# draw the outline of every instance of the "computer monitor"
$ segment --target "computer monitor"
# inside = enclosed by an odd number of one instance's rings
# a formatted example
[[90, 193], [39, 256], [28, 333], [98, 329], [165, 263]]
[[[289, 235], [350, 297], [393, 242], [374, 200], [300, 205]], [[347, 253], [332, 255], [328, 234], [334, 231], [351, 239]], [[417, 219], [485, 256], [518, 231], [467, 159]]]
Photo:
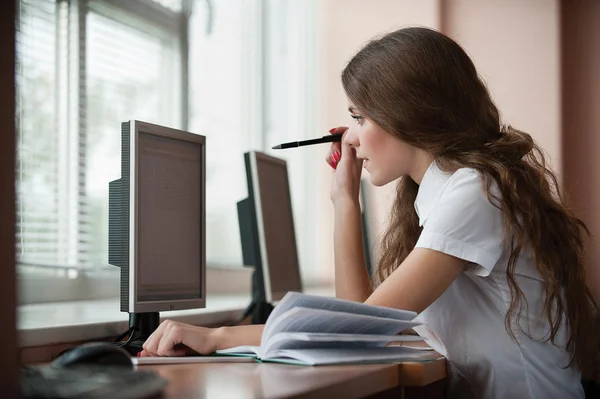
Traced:
[[121, 178], [109, 183], [109, 263], [120, 268], [120, 311], [129, 313], [130, 329], [138, 334], [137, 339], [143, 341], [159, 324], [159, 311], [166, 311], [205, 307], [206, 294], [205, 215], [205, 136], [135, 120], [130, 120], [121, 124]]
[[274, 303], [282, 299], [285, 294], [290, 291], [302, 292], [302, 286], [296, 242], [288, 173], [286, 161], [260, 152], [252, 151], [244, 154], [248, 191], [248, 197], [238, 203], [238, 216], [244, 265], [255, 267], [253, 279], [253, 301], [249, 309], [252, 313], [254, 323], [264, 323]]

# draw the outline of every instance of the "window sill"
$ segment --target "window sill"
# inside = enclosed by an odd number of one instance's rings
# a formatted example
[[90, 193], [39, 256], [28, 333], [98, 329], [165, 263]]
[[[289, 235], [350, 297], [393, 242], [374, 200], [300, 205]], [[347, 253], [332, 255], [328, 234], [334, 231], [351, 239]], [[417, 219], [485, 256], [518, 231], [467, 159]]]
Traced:
[[[20, 347], [25, 348], [56, 344], [104, 339], [108, 337], [117, 337], [128, 329], [128, 314], [119, 311], [119, 298], [21, 305], [18, 309], [18, 328], [20, 336]], [[196, 325], [216, 326], [224, 324], [238, 317], [250, 302], [250, 294], [208, 294], [206, 308], [165, 312], [161, 312], [161, 320], [170, 319]], [[311, 294], [330, 296], [336, 295], [332, 286], [316, 286], [307, 288], [305, 292]]]
[[[103, 339], [112, 336], [116, 337], [128, 330], [128, 314], [119, 311], [119, 298], [107, 299], [21, 305], [18, 310], [18, 328], [20, 335], [20, 347], [24, 348], [61, 343]], [[161, 312], [161, 320], [170, 319], [196, 325], [219, 325], [234, 319], [243, 311], [250, 301], [250, 295], [212, 295], [207, 298], [206, 308], [165, 312]]]

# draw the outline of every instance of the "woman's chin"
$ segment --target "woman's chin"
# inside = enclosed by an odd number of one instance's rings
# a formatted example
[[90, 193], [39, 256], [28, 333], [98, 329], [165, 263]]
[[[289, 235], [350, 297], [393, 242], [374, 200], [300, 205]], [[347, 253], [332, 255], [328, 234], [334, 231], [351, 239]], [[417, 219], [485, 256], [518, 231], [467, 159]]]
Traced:
[[373, 172], [370, 171], [369, 177], [370, 181], [373, 186], [381, 187], [386, 185], [398, 179], [396, 178], [398, 177], [391, 176], [388, 174], [387, 176]]
[[377, 176], [377, 174], [371, 173], [370, 174], [370, 181], [372, 185], [379, 187], [383, 186], [389, 182], [387, 181], [386, 181]]

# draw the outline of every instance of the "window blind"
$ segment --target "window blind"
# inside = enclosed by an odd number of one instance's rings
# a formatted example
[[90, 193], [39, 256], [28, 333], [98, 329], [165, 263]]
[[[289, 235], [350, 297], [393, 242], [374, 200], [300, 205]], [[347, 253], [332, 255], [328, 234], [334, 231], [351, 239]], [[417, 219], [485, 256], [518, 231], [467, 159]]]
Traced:
[[16, 242], [18, 259], [22, 262], [47, 265], [60, 263], [63, 257], [59, 234], [61, 230], [59, 212], [60, 207], [58, 165], [60, 153], [58, 135], [57, 101], [59, 89], [58, 74], [58, 47], [59, 8], [54, 0], [22, 0], [19, 5], [17, 29], [17, 63], [16, 70], [17, 92], [17, 144], [18, 152], [16, 169], [17, 181], [17, 231]]
[[17, 253], [20, 266], [50, 269], [97, 269], [107, 265], [107, 194], [109, 181], [120, 177], [120, 123], [130, 119], [137, 119], [178, 128], [182, 128], [182, 61], [186, 56], [181, 0], [131, 0], [124, 2], [109, 0], [20, 0], [17, 27], [17, 116], [18, 130], [17, 181]]
[[86, 77], [87, 106], [86, 181], [84, 190], [90, 214], [90, 251], [93, 264], [107, 264], [107, 189], [109, 181], [120, 178], [120, 123], [131, 118], [176, 128], [182, 128], [181, 109], [181, 52], [178, 32], [165, 30], [133, 15], [124, 14], [117, 8], [91, 4], [87, 19], [86, 55], [87, 62]]

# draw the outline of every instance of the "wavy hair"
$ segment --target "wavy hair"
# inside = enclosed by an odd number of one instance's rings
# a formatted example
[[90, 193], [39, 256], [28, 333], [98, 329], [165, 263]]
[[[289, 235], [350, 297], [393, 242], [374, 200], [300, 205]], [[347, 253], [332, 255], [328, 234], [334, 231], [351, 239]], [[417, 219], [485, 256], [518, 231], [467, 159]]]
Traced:
[[[398, 30], [368, 42], [350, 61], [342, 73], [342, 83], [348, 97], [363, 114], [390, 134], [411, 145], [429, 152], [442, 170], [453, 171], [463, 167], [479, 170], [489, 200], [502, 211], [508, 256], [507, 278], [511, 294], [511, 301], [505, 321], [507, 332], [515, 339], [513, 322], [526, 308], [526, 299], [514, 276], [517, 257], [525, 251], [531, 251], [533, 261], [543, 280], [544, 294], [544, 313], [550, 327], [550, 333], [545, 339], [553, 343], [564, 317], [569, 328], [566, 348], [584, 376], [595, 374], [598, 357], [598, 302], [586, 284], [584, 261], [584, 249], [589, 233], [584, 223], [574, 216], [563, 200], [556, 177], [547, 164], [544, 154], [529, 134], [501, 124], [499, 112], [469, 56], [455, 41], [435, 30], [413, 27]], [[414, 205], [419, 186], [407, 176], [398, 181], [396, 198], [387, 230], [382, 239], [381, 257], [373, 279], [380, 283], [396, 269], [413, 249], [421, 231]], [[494, 198], [490, 189], [495, 183], [501, 195]]]

